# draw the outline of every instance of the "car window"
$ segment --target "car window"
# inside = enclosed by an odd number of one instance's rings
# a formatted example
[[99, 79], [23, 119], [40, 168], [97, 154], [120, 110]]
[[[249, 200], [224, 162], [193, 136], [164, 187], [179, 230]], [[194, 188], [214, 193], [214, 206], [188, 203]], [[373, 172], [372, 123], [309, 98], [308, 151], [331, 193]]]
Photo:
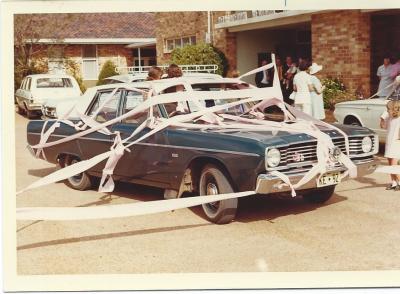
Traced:
[[28, 78], [26, 84], [26, 90], [30, 90], [31, 88], [31, 78]]
[[[99, 122], [103, 122], [116, 118], [117, 114], [119, 101], [121, 93], [121, 91], [117, 91], [113, 96], [113, 98], [107, 102], [104, 106], [98, 113], [94, 119]], [[93, 115], [99, 108], [109, 97], [112, 92], [111, 90], [107, 91], [103, 91], [98, 93], [97, 96], [88, 113], [89, 116]]]
[[73, 87], [72, 85], [72, 81], [68, 78], [39, 78], [41, 79], [37, 79], [37, 88], [68, 88]]
[[25, 85], [27, 78], [24, 78], [20, 86], [20, 89], [23, 90], [25, 89]]
[[[143, 103], [144, 99], [143, 94], [139, 92], [133, 91], [126, 91], [126, 96], [122, 110], [123, 109], [122, 113], [124, 114], [132, 110], [142, 103]], [[148, 116], [148, 110], [139, 113], [131, 117], [129, 117], [123, 120], [124, 123], [132, 123], [139, 124], [143, 122]], [[159, 118], [159, 114], [158, 107], [154, 107], [153, 110], [153, 115]]]

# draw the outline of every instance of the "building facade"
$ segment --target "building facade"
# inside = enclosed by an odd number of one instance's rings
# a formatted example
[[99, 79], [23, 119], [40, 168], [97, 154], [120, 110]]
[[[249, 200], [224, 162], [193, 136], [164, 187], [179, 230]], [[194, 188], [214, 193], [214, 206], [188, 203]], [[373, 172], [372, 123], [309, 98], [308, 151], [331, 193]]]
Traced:
[[[224, 52], [229, 62], [230, 69], [244, 73], [258, 66], [261, 60], [271, 53], [275, 53], [283, 59], [289, 55], [296, 59], [300, 57], [305, 57], [324, 66], [319, 76], [325, 77], [340, 78], [348, 90], [361, 96], [367, 97], [376, 91], [379, 81], [376, 75], [377, 67], [383, 63], [383, 55], [388, 54], [394, 57], [400, 53], [400, 10], [301, 10], [281, 11], [260, 10], [256, 11], [222, 12], [198, 12], [156, 13], [157, 60], [164, 63], [168, 61], [170, 49], [174, 46], [172, 40], [187, 36], [196, 36], [196, 42], [209, 42]], [[249, 76], [248, 81], [254, 83], [253, 78]]]
[[[33, 58], [41, 58], [47, 65], [50, 73], [65, 72], [65, 59], [75, 62], [85, 85], [89, 87], [96, 84], [100, 70], [106, 61], [111, 60], [116, 66], [122, 70], [127, 67], [152, 65], [156, 64], [156, 52], [155, 48], [156, 42], [154, 32], [154, 13], [81, 13], [77, 14], [52, 14], [30, 15], [15, 15], [15, 21], [31, 21], [46, 28], [36, 32], [35, 39], [28, 40], [41, 49]], [[55, 26], [50, 29], [45, 27], [53, 24]], [[57, 23], [62, 23], [62, 27], [57, 27]]]

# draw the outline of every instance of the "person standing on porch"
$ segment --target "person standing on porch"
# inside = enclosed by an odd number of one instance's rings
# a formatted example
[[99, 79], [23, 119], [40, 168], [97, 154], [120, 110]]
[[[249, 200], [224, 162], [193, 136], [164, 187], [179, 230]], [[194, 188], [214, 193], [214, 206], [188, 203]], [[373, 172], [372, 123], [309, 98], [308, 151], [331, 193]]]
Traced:
[[322, 93], [324, 88], [321, 83], [319, 79], [315, 74], [323, 69], [322, 65], [318, 65], [317, 63], [314, 63], [309, 67], [308, 71], [309, 69], [310, 78], [312, 86], [311, 96], [312, 112], [313, 117], [320, 120], [325, 119], [325, 114], [323, 97]]
[[297, 67], [296, 66], [294, 62], [293, 64], [292, 58], [291, 56], [287, 56], [282, 68], [283, 68], [283, 79], [282, 86], [283, 84], [282, 91], [285, 103], [291, 104], [292, 102], [289, 98], [289, 97], [293, 90], [293, 78], [297, 71]]
[[300, 72], [295, 75], [293, 81], [293, 92], [291, 96], [294, 101], [295, 107], [304, 112], [312, 116], [311, 94], [310, 93], [312, 89], [311, 76], [307, 73], [308, 65], [304, 62], [299, 65]]
[[[268, 70], [264, 70], [261, 72], [256, 73], [255, 80], [256, 85], [258, 88], [271, 87], [273, 82], [273, 69], [266, 69]], [[268, 64], [268, 61], [264, 59], [265, 60], [262, 60], [260, 67]]]
[[384, 98], [388, 96], [391, 92], [392, 91], [391, 87], [387, 87], [394, 82], [391, 76], [392, 66], [390, 62], [390, 59], [388, 55], [385, 55], [382, 65], [378, 67], [377, 74], [378, 77], [380, 81], [379, 83], [378, 92], [378, 96]]

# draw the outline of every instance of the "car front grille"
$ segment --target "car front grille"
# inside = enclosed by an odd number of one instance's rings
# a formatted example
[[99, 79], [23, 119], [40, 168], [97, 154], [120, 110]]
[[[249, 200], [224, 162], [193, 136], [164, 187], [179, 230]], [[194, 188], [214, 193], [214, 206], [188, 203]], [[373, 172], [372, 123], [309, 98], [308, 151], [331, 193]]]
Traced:
[[42, 106], [42, 111], [43, 115], [50, 118], [54, 118], [56, 117], [55, 112], [55, 108], [53, 107], [44, 106], [43, 108]]
[[[281, 161], [278, 167], [279, 170], [286, 169], [294, 169], [292, 168], [301, 169], [309, 166], [311, 167], [313, 163], [317, 162], [317, 141], [307, 141], [309, 142], [298, 143], [292, 144], [288, 146], [283, 146], [279, 148], [281, 155]], [[350, 158], [355, 159], [368, 159], [373, 157], [373, 152], [368, 153], [364, 153], [362, 150], [361, 143], [364, 136], [360, 137], [349, 137], [349, 144]], [[345, 140], [342, 136], [342, 138], [333, 138], [332, 140], [335, 146], [340, 148], [340, 150], [346, 155], [346, 149]], [[375, 150], [377, 142], [374, 139], [374, 135], [369, 135], [373, 143], [372, 150]], [[340, 166], [340, 163], [335, 164]]]

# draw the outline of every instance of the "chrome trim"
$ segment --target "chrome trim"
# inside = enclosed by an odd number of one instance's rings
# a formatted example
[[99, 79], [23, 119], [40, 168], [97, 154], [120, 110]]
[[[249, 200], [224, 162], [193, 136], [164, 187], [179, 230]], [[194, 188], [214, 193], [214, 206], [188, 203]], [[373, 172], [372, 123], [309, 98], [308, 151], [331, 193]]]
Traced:
[[[149, 143], [136, 143], [137, 145], [141, 145], [159, 147], [179, 149], [186, 149], [203, 151], [210, 152], [217, 152], [231, 154], [242, 155], [247, 156], [260, 157], [260, 155], [255, 153], [251, 153], [232, 151], [215, 149], [205, 148], [199, 148], [184, 146], [168, 145]], [[115, 141], [113, 140], [95, 138], [81, 137], [77, 139], [108, 142], [111, 144]], [[52, 134], [51, 136], [63, 138], [69, 136], [60, 135], [56, 135]], [[28, 132], [28, 134], [36, 135], [40, 135], [40, 133], [38, 133]]]
[[[267, 173], [268, 174], [261, 174], [257, 177], [256, 188], [256, 193], [261, 194], [267, 194], [274, 193], [287, 192], [291, 191], [290, 187], [283, 183], [281, 179], [277, 177]], [[360, 177], [369, 174], [373, 173], [380, 161], [376, 159], [373, 159], [368, 161], [357, 164], [357, 176]], [[317, 189], [317, 180], [319, 176], [318, 175], [312, 179], [296, 190]], [[299, 173], [286, 174], [289, 178], [292, 183], [296, 183], [301, 179], [302, 179], [306, 172]], [[326, 171], [329, 172], [340, 172], [342, 181], [348, 178], [349, 176], [343, 177], [344, 172], [346, 171], [346, 167], [340, 166], [342, 167], [334, 167]]]

